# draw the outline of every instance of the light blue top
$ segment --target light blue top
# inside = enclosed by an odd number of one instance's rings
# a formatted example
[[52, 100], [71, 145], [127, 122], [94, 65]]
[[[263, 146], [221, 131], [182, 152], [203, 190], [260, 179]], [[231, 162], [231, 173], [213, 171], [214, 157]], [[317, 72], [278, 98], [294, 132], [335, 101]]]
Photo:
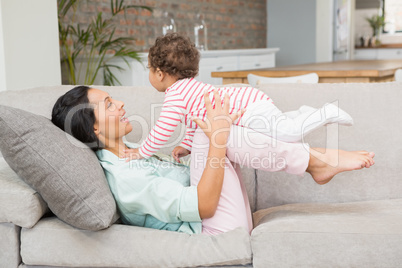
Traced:
[[[158, 229], [182, 232], [191, 234], [196, 233], [201, 233], [202, 227], [198, 209], [198, 195], [196, 186], [190, 186], [190, 174], [188, 166], [154, 156], [147, 159], [133, 160], [127, 163], [125, 159], [120, 158], [108, 150], [99, 150], [96, 153], [105, 173], [110, 188], [115, 199], [123, 222], [127, 224]], [[126, 145], [130, 148], [138, 148], [138, 144], [126, 142]]]

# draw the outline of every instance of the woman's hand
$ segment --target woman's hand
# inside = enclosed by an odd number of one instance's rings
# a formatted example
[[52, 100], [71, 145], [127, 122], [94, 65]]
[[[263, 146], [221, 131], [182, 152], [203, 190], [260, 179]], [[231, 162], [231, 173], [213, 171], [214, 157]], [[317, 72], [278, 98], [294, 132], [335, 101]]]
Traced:
[[243, 114], [246, 110], [241, 110], [236, 113], [229, 114], [230, 102], [229, 96], [225, 93], [223, 107], [221, 104], [221, 99], [217, 90], [215, 88], [214, 92], [215, 102], [215, 108], [212, 107], [210, 97], [209, 99], [209, 94], [206, 90], [204, 94], [204, 99], [207, 112], [207, 117], [205, 122], [199, 118], [193, 117], [192, 120], [202, 129], [209, 139], [212, 146], [219, 148], [226, 145], [228, 137], [230, 133], [230, 128], [233, 122]]
[[179, 163], [181, 163], [180, 160], [181, 156], [182, 157], [186, 156], [191, 152], [183, 147], [179, 146], [178, 146], [173, 149], [172, 154], [173, 158]]

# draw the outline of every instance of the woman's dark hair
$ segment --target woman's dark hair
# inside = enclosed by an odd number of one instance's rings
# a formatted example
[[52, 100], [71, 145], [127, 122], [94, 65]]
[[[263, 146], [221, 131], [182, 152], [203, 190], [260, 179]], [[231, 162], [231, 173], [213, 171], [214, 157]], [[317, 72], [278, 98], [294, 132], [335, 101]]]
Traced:
[[198, 73], [199, 69], [200, 53], [188, 37], [176, 33], [173, 33], [157, 38], [154, 45], [149, 49], [149, 66], [155, 69], [159, 68], [160, 70], [180, 79], [195, 77]]
[[94, 110], [89, 103], [88, 94], [89, 86], [77, 86], [70, 90], [59, 98], [54, 105], [52, 112], [52, 122], [61, 129], [87, 145], [94, 151], [100, 149], [100, 142], [94, 132], [94, 125], [96, 121]]

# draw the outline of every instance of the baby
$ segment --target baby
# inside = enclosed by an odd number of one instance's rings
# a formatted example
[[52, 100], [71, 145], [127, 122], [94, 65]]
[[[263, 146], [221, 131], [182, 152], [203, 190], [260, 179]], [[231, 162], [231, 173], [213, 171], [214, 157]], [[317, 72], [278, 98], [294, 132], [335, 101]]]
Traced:
[[333, 104], [325, 104], [320, 110], [307, 106], [302, 106], [298, 110], [285, 113], [281, 112], [267, 95], [255, 88], [247, 86], [241, 87], [235, 87], [229, 86], [216, 89], [214, 86], [197, 81], [194, 77], [198, 74], [200, 54], [191, 41], [186, 37], [176, 33], [172, 33], [156, 39], [155, 43], [149, 50], [149, 79], [153, 87], [161, 92], [165, 92], [165, 97], [160, 117], [146, 139], [139, 148], [126, 150], [126, 155], [133, 159], [148, 158], [161, 149], [168, 140], [179, 123], [184, 123], [187, 127], [185, 136], [181, 144], [174, 149], [172, 155], [180, 163], [180, 158], [190, 153], [192, 146], [194, 133], [197, 126], [190, 118], [195, 117], [205, 120], [206, 116], [206, 110], [203, 96], [205, 91], [209, 92], [212, 105], [215, 101], [213, 91], [217, 89], [222, 100], [227, 93], [230, 98], [230, 113], [238, 112], [246, 108], [245, 112], [234, 124], [253, 129], [285, 142], [299, 142], [302, 137], [320, 126], [331, 123], [338, 123], [344, 125], [353, 125], [353, 120], [349, 115]]

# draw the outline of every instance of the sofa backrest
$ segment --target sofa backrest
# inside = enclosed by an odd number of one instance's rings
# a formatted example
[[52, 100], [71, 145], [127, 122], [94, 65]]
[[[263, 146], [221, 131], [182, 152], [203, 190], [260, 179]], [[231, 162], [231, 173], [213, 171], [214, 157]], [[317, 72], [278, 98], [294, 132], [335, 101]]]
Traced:
[[363, 200], [402, 198], [402, 120], [401, 116], [402, 112], [401, 102], [402, 98], [402, 83], [391, 82], [389, 83], [323, 84], [294, 84], [262, 85], [260, 89], [268, 94], [282, 111], [296, 110], [302, 105], [309, 105], [317, 108], [328, 102], [335, 102], [341, 108], [348, 112], [354, 118], [354, 125], [350, 127], [333, 125], [321, 128], [307, 136], [305, 140], [312, 147], [336, 148], [350, 150], [366, 150], [376, 152], [375, 164], [372, 168], [338, 174], [330, 183], [322, 186], [315, 183], [308, 173], [302, 177], [286, 174], [282, 172], [276, 173], [257, 172], [257, 200], [256, 209], [260, 209], [290, 203], [313, 202], [349, 202]]
[[[257, 171], [257, 180], [254, 179], [254, 170], [242, 169], [244, 175], [251, 205], [253, 210], [289, 203], [312, 202], [345, 202], [363, 200], [398, 198], [402, 198], [402, 181], [399, 176], [402, 172], [402, 165], [398, 162], [402, 161], [402, 119], [398, 116], [402, 111], [398, 101], [402, 99], [402, 83], [373, 83], [371, 84], [296, 84], [262, 85], [260, 89], [268, 94], [282, 111], [296, 110], [301, 105], [309, 105], [317, 108], [328, 102], [338, 102], [339, 107], [350, 113], [354, 119], [355, 125], [351, 127], [335, 126], [323, 127], [307, 136], [305, 140], [310, 146], [358, 150], [364, 149], [376, 152], [376, 164], [370, 169], [339, 174], [329, 183], [323, 186], [315, 184], [308, 173], [303, 178], [283, 173], [270, 173]], [[97, 88], [107, 91], [113, 98], [124, 101], [128, 117], [133, 120], [134, 131], [127, 136], [128, 141], [139, 142], [145, 138], [151, 128], [158, 118], [164, 95], [149, 87], [110, 87], [98, 86]], [[55, 86], [16, 91], [6, 91], [0, 93], [0, 104], [7, 105], [29, 111], [50, 118], [53, 105], [56, 99], [74, 86]], [[179, 144], [184, 128], [180, 127], [173, 135], [171, 145], [161, 150], [168, 155], [173, 148]]]

